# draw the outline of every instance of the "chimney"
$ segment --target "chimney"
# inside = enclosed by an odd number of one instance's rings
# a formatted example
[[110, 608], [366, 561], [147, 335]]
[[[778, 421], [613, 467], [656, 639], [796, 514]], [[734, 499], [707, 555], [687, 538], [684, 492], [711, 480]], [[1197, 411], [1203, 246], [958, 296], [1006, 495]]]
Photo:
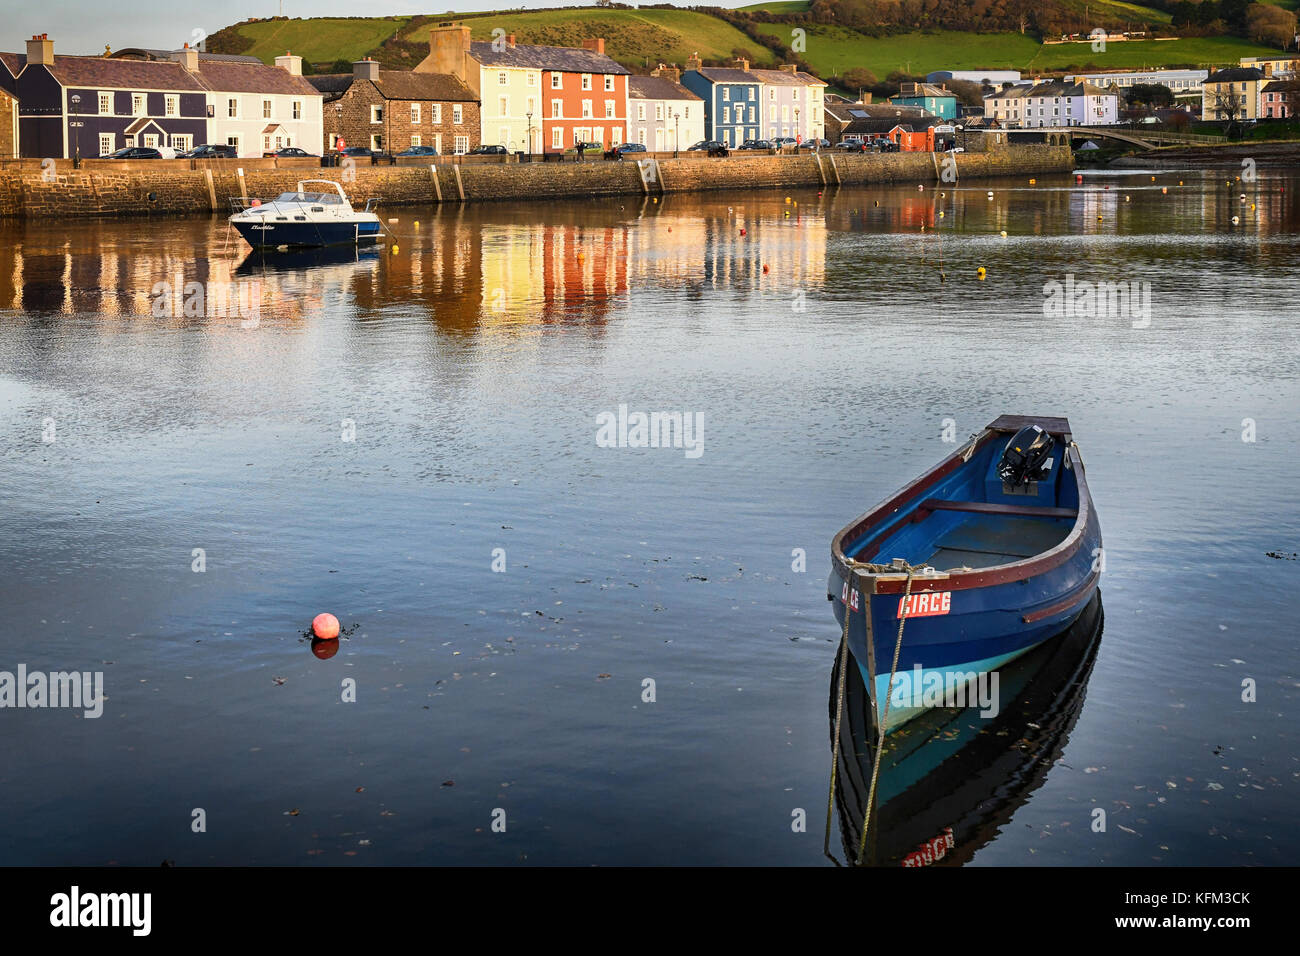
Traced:
[[354, 78], [368, 80], [376, 82], [380, 79], [379, 72], [379, 62], [371, 59], [363, 59], [353, 63]]
[[603, 55], [605, 52], [605, 42], [604, 38], [588, 38], [583, 40], [583, 48]]
[[455, 24], [445, 24], [433, 28], [430, 33], [430, 54], [414, 68], [414, 72], [421, 73], [449, 74], [455, 76], [477, 93], [479, 85], [480, 71], [476, 65], [471, 66], [468, 55], [471, 48], [471, 31], [469, 27]]
[[652, 76], [666, 79], [675, 82], [680, 82], [681, 70], [676, 65], [668, 66], [661, 63], [651, 73]]
[[41, 64], [49, 66], [54, 64], [53, 43], [48, 38], [47, 33], [33, 36], [26, 44], [28, 64]]
[[180, 63], [187, 72], [194, 73], [198, 71], [198, 55], [197, 50], [191, 47], [186, 43], [183, 49], [172, 54], [172, 59]]
[[275, 58], [275, 63], [276, 67], [284, 69], [292, 76], [302, 76], [302, 57], [293, 55], [286, 50], [286, 54]]
[[693, 71], [699, 71], [702, 67], [702, 61], [698, 54], [693, 52], [686, 62], [687, 69]]
[[798, 66], [795, 64], [779, 64], [779, 70], [792, 74], [798, 74]]
[[516, 35], [512, 34], [506, 34], [506, 40], [508, 48], [514, 49], [516, 45]]
[[748, 60], [743, 58], [737, 58], [734, 62], [735, 68], [748, 72], [750, 68], [750, 64]]

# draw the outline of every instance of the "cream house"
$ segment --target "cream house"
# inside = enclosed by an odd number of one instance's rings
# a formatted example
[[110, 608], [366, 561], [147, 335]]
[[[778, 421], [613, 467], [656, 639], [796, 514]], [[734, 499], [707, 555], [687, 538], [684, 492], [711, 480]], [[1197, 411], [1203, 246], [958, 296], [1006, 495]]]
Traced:
[[1266, 79], [1265, 74], [1257, 68], [1231, 68], [1213, 73], [1204, 81], [1202, 89], [1202, 120], [1237, 121], [1258, 119], [1260, 113], [1260, 94]]

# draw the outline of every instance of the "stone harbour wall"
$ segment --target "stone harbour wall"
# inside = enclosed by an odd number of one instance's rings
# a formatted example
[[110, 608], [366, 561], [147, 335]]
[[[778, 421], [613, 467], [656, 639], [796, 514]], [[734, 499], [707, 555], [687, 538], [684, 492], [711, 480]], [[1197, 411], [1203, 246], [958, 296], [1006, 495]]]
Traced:
[[[900, 182], [933, 184], [941, 180], [947, 155], [924, 153], [826, 155], [770, 155], [645, 160], [640, 168], [633, 160], [555, 163], [441, 164], [434, 166], [357, 166], [354, 170], [249, 168], [190, 169], [152, 168], [140, 162], [117, 170], [106, 164], [75, 170], [62, 163], [47, 169], [28, 163], [0, 167], [0, 216], [42, 218], [229, 213], [233, 197], [273, 198], [308, 177], [342, 181], [351, 201], [360, 208], [371, 198], [386, 206], [468, 201], [537, 201], [690, 191], [833, 186]], [[959, 180], [1070, 171], [1074, 161], [1066, 146], [1022, 145], [954, 156]]]

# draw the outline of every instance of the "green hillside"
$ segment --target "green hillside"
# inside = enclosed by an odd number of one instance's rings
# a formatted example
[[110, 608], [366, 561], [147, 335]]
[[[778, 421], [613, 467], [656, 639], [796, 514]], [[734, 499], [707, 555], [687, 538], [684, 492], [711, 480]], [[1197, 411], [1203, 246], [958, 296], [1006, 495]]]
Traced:
[[282, 19], [270, 19], [239, 23], [208, 37], [207, 49], [213, 52], [237, 53], [255, 56], [268, 63], [273, 63], [276, 56], [290, 51], [313, 63], [331, 63], [338, 59], [356, 60], [404, 30], [413, 18], [408, 16], [395, 17]]
[[[517, 42], [561, 46], [580, 46], [585, 37], [603, 37], [606, 41], [606, 53], [627, 66], [653, 66], [660, 61], [682, 63], [694, 52], [707, 61], [732, 58], [735, 49], [749, 50], [755, 63], [774, 63], [773, 54], [727, 23], [711, 15], [685, 10], [630, 10], [595, 8], [572, 8], [532, 12], [521, 11], [463, 15], [455, 18], [457, 22], [470, 26], [474, 40], [492, 40], [494, 28], [516, 35]], [[408, 42], [427, 44], [430, 27], [447, 18], [430, 19], [407, 30], [402, 39]]]
[[[1109, 42], [1104, 53], [1093, 51], [1090, 43], [1042, 44], [1034, 37], [1016, 33], [974, 34], [945, 31], [901, 34], [875, 39], [845, 28], [809, 25], [804, 59], [827, 80], [852, 67], [865, 67], [882, 79], [897, 69], [915, 76], [942, 69], [1012, 69], [1044, 72], [1088, 65], [1101, 69], [1133, 69], [1183, 64], [1206, 65], [1236, 64], [1241, 57], [1275, 54], [1275, 50], [1234, 37]], [[782, 24], [762, 24], [761, 32], [786, 39], [790, 27]]]

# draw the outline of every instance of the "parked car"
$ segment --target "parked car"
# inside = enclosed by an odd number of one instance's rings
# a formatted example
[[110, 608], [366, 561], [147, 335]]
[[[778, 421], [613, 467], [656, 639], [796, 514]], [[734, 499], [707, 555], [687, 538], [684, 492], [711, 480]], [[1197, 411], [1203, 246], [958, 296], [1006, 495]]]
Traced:
[[874, 147], [879, 153], [900, 152], [900, 144], [889, 139], [878, 139], [874, 145]]
[[263, 157], [311, 157], [315, 155], [310, 153], [298, 147], [283, 147], [279, 149], [270, 151], [264, 151]]
[[785, 149], [794, 148], [798, 145], [797, 140], [793, 137], [779, 137], [771, 141], [773, 146], [778, 149]]
[[710, 155], [714, 155], [714, 150], [721, 148], [725, 150], [725, 144], [720, 141], [712, 140], [714, 141], [701, 141], [694, 144], [688, 148], [688, 151], [707, 151]]
[[798, 150], [818, 150], [829, 149], [832, 145], [828, 139], [822, 139], [812, 138], [799, 143], [797, 147]]
[[503, 145], [482, 145], [469, 151], [466, 155], [507, 155], [507, 148]]
[[769, 150], [775, 148], [771, 141], [763, 139], [757, 139], [755, 140], [746, 140], [737, 148], [740, 150]]
[[864, 142], [852, 140], [844, 140], [834, 146], [836, 150], [848, 152], [864, 152], [868, 150], [868, 145]]
[[148, 147], [126, 147], [111, 154], [106, 158], [127, 160], [163, 159], [163, 154], [159, 149]]
[[646, 153], [646, 148], [643, 144], [635, 143], [624, 143], [614, 147], [605, 153], [605, 157], [609, 159], [621, 159], [624, 155], [632, 153]]
[[396, 154], [399, 156], [435, 156], [439, 155], [438, 150], [432, 146], [418, 145], [420, 146], [412, 146]]
[[237, 158], [237, 150], [233, 145], [223, 144], [202, 144], [191, 149], [183, 154], [183, 158]]

